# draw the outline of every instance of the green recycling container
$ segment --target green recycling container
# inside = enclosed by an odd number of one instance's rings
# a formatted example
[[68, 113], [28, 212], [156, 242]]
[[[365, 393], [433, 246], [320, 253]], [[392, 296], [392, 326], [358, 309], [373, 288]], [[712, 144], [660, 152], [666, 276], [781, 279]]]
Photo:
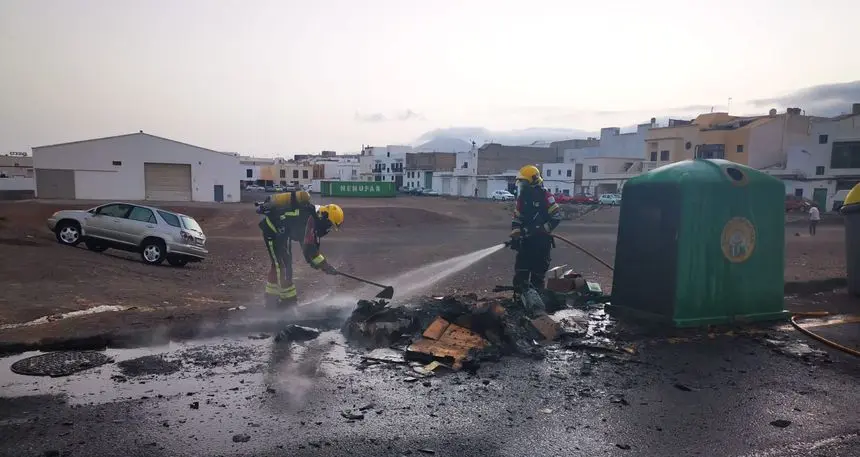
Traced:
[[329, 197], [395, 197], [397, 194], [396, 182], [365, 181], [321, 181], [321, 195]]
[[693, 327], [728, 323], [787, 319], [788, 315], [783, 306], [784, 286], [784, 243], [785, 233], [784, 204], [785, 186], [780, 180], [751, 168], [725, 160], [697, 159], [670, 164], [629, 180], [623, 188], [616, 252], [610, 314], [665, 322], [677, 327]]
[[840, 212], [844, 218], [844, 225], [846, 248], [847, 281], [849, 294], [856, 296], [860, 295], [860, 232], [860, 199], [860, 184], [853, 187], [846, 197]]

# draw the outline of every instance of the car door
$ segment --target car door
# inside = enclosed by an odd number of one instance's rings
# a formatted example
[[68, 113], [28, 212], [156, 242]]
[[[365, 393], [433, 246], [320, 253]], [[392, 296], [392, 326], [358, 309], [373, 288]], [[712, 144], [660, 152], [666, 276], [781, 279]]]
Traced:
[[119, 203], [115, 203], [102, 206], [98, 208], [92, 218], [88, 220], [88, 235], [91, 236], [113, 241], [122, 241], [118, 238], [118, 230], [121, 223], [125, 218], [131, 209], [131, 205]]
[[121, 241], [138, 246], [143, 240], [143, 238], [157, 226], [157, 221], [153, 211], [148, 208], [137, 206], [133, 206], [125, 220], [121, 224], [122, 232], [118, 235], [122, 237]]

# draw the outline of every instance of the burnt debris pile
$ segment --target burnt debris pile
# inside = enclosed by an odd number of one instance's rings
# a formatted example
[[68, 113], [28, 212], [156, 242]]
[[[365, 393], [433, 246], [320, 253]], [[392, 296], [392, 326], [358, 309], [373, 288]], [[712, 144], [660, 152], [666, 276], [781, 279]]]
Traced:
[[457, 369], [473, 367], [483, 361], [495, 360], [504, 355], [512, 355], [542, 358], [548, 346], [557, 345], [579, 347], [585, 344], [616, 347], [609, 338], [612, 322], [602, 310], [602, 304], [591, 303], [581, 308], [536, 305], [525, 298], [518, 302], [508, 298], [480, 298], [473, 294], [443, 297], [424, 297], [406, 305], [392, 305], [383, 300], [361, 300], [340, 331], [352, 345], [367, 349], [390, 348], [401, 352], [406, 360]]

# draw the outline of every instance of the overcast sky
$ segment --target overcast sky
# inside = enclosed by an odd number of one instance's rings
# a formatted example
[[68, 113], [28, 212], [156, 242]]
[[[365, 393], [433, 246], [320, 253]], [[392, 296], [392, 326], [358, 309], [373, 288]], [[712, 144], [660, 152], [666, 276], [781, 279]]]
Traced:
[[810, 99], [810, 94], [829, 93], [828, 111], [849, 103], [859, 84], [829, 85], [860, 80], [856, 33], [860, 7], [859, 0], [723, 0], [719, 2], [615, 0], [444, 0], [422, 1], [392, 0], [0, 0], [0, 152], [28, 150], [33, 146], [134, 132], [140, 130], [214, 149], [268, 156], [323, 150], [357, 151], [362, 144], [410, 144], [428, 133], [477, 129], [500, 133], [531, 128], [598, 130], [602, 126], [625, 126], [667, 115], [688, 115], [711, 105], [723, 110], [732, 96], [732, 112], [766, 112], [770, 105]]

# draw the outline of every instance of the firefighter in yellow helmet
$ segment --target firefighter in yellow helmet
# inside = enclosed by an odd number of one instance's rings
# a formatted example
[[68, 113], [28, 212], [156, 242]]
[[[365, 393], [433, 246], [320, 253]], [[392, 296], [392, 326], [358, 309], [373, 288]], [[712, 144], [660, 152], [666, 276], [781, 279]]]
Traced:
[[292, 276], [292, 241], [300, 242], [305, 260], [315, 269], [334, 275], [339, 274], [320, 252], [320, 239], [332, 229], [338, 230], [344, 220], [343, 210], [336, 204], [314, 205], [308, 192], [304, 191], [291, 191], [273, 195], [257, 206], [257, 213], [264, 215], [259, 225], [271, 264], [265, 288], [266, 307], [287, 307], [297, 303], [297, 292]]
[[560, 209], [551, 193], [543, 187], [543, 181], [539, 169], [533, 165], [527, 165], [520, 169], [517, 177], [518, 191], [510, 235], [511, 241], [510, 246], [517, 252], [515, 260], [513, 284], [516, 299], [530, 287], [542, 292], [546, 273], [549, 268], [551, 250], [554, 245], [553, 238], [549, 235], [559, 224], [561, 220]]

